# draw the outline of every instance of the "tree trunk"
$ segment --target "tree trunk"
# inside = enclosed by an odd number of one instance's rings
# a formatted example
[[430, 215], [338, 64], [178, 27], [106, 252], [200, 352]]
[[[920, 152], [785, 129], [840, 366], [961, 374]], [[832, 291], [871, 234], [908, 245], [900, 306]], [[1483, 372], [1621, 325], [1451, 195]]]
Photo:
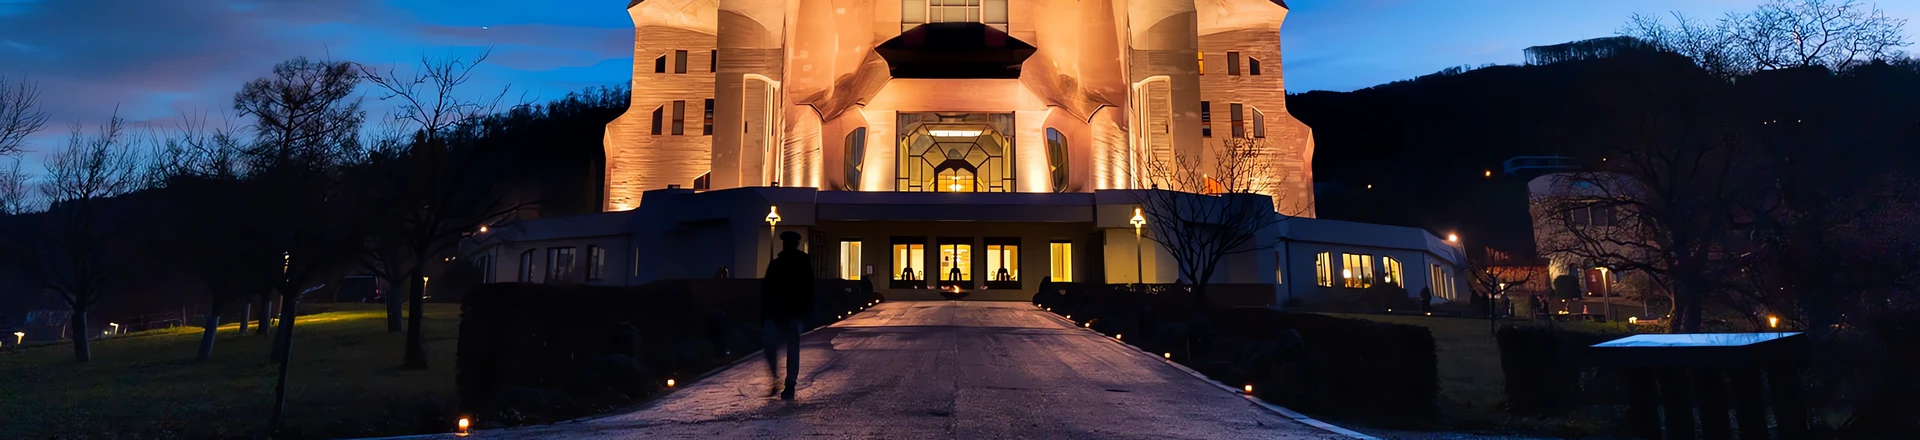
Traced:
[[270, 308], [272, 297], [272, 290], [262, 291], [256, 304], [257, 310], [258, 320], [255, 332], [256, 335], [266, 335], [272, 314]]
[[209, 312], [205, 319], [203, 334], [200, 344], [197, 358], [200, 360], [206, 360], [211, 357], [215, 343], [219, 324], [219, 308], [216, 304]]
[[428, 362], [424, 347], [423, 337], [425, 280], [419, 270], [425, 266], [423, 261], [418, 261], [408, 281], [409, 299], [411, 303], [409, 308], [408, 329], [405, 345], [405, 354], [403, 368], [416, 369], [423, 369], [428, 368]]
[[385, 298], [387, 309], [387, 316], [388, 332], [402, 332], [402, 307], [411, 283], [397, 282], [401, 280], [387, 279], [391, 291], [386, 293]]
[[91, 361], [90, 344], [87, 315], [85, 308], [75, 307], [70, 323], [74, 344], [75, 357], [78, 362], [87, 362]]
[[[298, 294], [283, 291], [280, 300], [280, 315], [275, 337], [270, 363], [275, 364], [283, 364], [289, 357], [293, 333], [294, 317], [297, 304]], [[287, 286], [282, 289], [291, 289], [295, 286]]]
[[248, 327], [251, 321], [251, 316], [250, 316], [253, 306], [253, 301], [249, 300], [242, 308], [242, 316], [238, 323], [238, 335], [243, 336], [247, 333]]

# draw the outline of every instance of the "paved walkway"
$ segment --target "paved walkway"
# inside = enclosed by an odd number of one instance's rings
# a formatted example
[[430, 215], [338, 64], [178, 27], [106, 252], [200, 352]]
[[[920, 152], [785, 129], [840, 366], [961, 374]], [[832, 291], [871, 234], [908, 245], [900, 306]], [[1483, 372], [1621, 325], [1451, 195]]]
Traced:
[[745, 438], [796, 437], [932, 439], [1044, 438], [1124, 439], [1129, 438], [1344, 438], [1286, 418], [1171, 365], [1020, 302], [907, 301], [886, 303], [803, 337], [802, 368], [797, 401], [787, 402], [765, 397], [769, 379], [758, 355], [660, 398], [633, 412], [571, 423], [476, 433], [476, 438]]

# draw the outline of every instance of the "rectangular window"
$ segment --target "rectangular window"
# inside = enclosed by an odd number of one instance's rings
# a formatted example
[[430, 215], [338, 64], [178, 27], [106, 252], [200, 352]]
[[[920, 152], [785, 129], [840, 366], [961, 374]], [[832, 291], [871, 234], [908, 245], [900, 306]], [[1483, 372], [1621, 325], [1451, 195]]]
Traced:
[[971, 268], [973, 255], [971, 251], [971, 239], [962, 238], [942, 239], [939, 245], [939, 279], [942, 285], [965, 285], [972, 280]]
[[1611, 205], [1596, 205], [1591, 208], [1590, 212], [1591, 222], [1592, 226], [1606, 227], [1616, 225], [1615, 207]]
[[1348, 288], [1367, 288], [1372, 286], [1373, 277], [1372, 256], [1363, 254], [1342, 254], [1343, 265], [1342, 276], [1344, 280], [1344, 286]]
[[534, 272], [534, 261], [533, 256], [534, 250], [529, 249], [521, 253], [519, 267], [518, 282], [525, 283], [531, 283]]
[[1211, 110], [1209, 101], [1200, 101], [1200, 112], [1202, 135], [1204, 137], [1211, 137], [1212, 132], [1211, 121]]
[[715, 99], [704, 99], [704, 117], [703, 122], [702, 135], [713, 135], [714, 117], [715, 110], [714, 107]]
[[1266, 132], [1264, 124], [1264, 114], [1256, 108], [1252, 109], [1253, 135], [1254, 138], [1266, 138]]
[[1204, 64], [1205, 57], [1203, 51], [1197, 53], [1197, 74], [1203, 76], [1205, 71]]
[[688, 56], [688, 51], [684, 50], [676, 50], [674, 54], [675, 58], [674, 62], [675, 64], [674, 69], [676, 74], [683, 74], [687, 72]]
[[1272, 253], [1276, 262], [1277, 262], [1275, 275], [1276, 277], [1276, 285], [1284, 285], [1284, 274], [1286, 271], [1286, 265], [1283, 256], [1280, 252], [1276, 251]]
[[1239, 52], [1227, 51], [1228, 69], [1228, 75], [1232, 76], [1236, 76], [1240, 75], [1240, 56]]
[[1230, 118], [1231, 136], [1234, 138], [1246, 138], [1244, 114], [1244, 105], [1236, 102], [1230, 105]]
[[663, 132], [664, 120], [663, 122], [664, 112], [664, 106], [662, 107], [657, 107], [653, 112], [651, 116], [651, 135], [661, 135]]
[[840, 278], [846, 280], [861, 280], [861, 240], [842, 240], [839, 247], [840, 257]]
[[989, 288], [1001, 289], [1012, 288], [1019, 289], [1019, 238], [986, 238], [987, 284]]
[[666, 67], [667, 59], [665, 55], [663, 55], [655, 59], [654, 73], [666, 73]]
[[1588, 226], [1590, 223], [1589, 208], [1585, 207], [1571, 208], [1567, 214], [1570, 219], [1570, 224], [1577, 226]]
[[685, 101], [672, 101], [672, 116], [671, 135], [683, 135], [685, 122]]
[[895, 237], [891, 244], [892, 264], [890, 277], [893, 282], [889, 284], [895, 288], [926, 287], [924, 270], [925, 254], [925, 239], [918, 237]]
[[1403, 277], [1401, 263], [1392, 257], [1382, 256], [1383, 283], [1404, 287], [1406, 282]]
[[[718, 61], [717, 56], [717, 50], [710, 50], [710, 64], [709, 62], [710, 67], [709, 71], [710, 73], [717, 72], [717, 65]], [[1257, 75], [1257, 67], [1255, 71]]]
[[574, 248], [570, 247], [548, 248], [546, 275], [544, 282], [550, 284], [566, 280], [570, 277], [572, 268], [574, 264]]
[[1316, 255], [1315, 265], [1316, 267], [1316, 284], [1321, 287], [1332, 287], [1334, 282], [1333, 278], [1331, 253], [1327, 252], [1321, 252]]
[[588, 246], [588, 264], [587, 281], [597, 281], [602, 279], [604, 275], [605, 254], [604, 249], [597, 246]]
[[1248, 56], [1249, 67], [1248, 71], [1250, 76], [1257, 76], [1261, 75], [1261, 66], [1259, 60]]
[[1054, 241], [1049, 244], [1050, 256], [1050, 277], [1053, 282], [1073, 282], [1073, 267], [1072, 244], [1067, 241]]

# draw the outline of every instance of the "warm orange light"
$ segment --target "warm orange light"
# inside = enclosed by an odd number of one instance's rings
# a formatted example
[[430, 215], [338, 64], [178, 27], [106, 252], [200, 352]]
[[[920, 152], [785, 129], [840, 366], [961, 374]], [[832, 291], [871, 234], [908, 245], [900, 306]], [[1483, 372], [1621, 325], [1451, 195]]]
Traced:
[[489, 227], [485, 225], [481, 225], [479, 229], [480, 233], [484, 234], [489, 232]]
[[1491, 176], [1491, 172], [1490, 170], [1486, 170], [1485, 172], [1484, 170], [1484, 176], [1490, 178]]
[[1120, 340], [1122, 339], [1122, 335], [1120, 334], [1116, 334], [1115, 337], [1116, 340]]
[[1636, 317], [1629, 317], [1627, 321], [1631, 324], [1637, 324], [1638, 322], [1638, 318]]
[[1164, 352], [1163, 354], [1163, 358], [1170, 359], [1171, 357], [1171, 353], [1169, 352]]
[[676, 386], [676, 380], [672, 379], [668, 379], [667, 381], [666, 379], [666, 386], [670, 388], [672, 388]]
[[1448, 239], [1449, 242], [1453, 242], [1456, 243], [1460, 240], [1457, 234], [1449, 234]]
[[465, 436], [469, 435], [470, 425], [470, 419], [463, 417], [457, 421], [457, 430], [455, 434], [458, 436]]
[[1243, 392], [1247, 394], [1252, 394], [1253, 392], [1253, 386], [1250, 384], [1248, 384], [1243, 386]]
[[1768, 316], [1769, 328], [1778, 328], [1778, 323], [1779, 319], [1775, 316]]

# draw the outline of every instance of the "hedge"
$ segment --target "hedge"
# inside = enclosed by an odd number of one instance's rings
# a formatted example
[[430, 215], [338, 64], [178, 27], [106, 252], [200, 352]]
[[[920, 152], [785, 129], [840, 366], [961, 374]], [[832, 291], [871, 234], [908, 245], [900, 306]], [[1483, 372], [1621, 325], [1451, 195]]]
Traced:
[[1511, 325], [1499, 329], [1496, 336], [1505, 382], [1505, 394], [1510, 412], [1525, 415], [1562, 415], [1586, 405], [1625, 402], [1616, 376], [1595, 367], [1590, 349], [1592, 345], [1624, 337], [1630, 334], [1608, 334], [1573, 331], [1541, 326]]

